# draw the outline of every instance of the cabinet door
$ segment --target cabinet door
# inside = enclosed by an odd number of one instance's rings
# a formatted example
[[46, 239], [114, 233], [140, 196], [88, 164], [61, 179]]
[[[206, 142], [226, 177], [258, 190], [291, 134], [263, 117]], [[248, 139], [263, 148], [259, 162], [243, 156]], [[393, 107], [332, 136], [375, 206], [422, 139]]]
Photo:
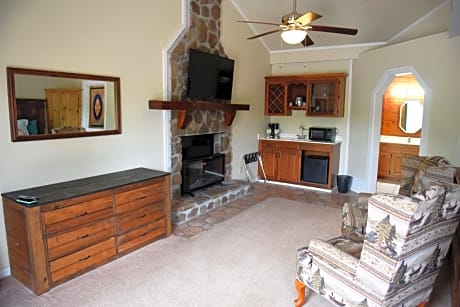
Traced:
[[390, 175], [391, 159], [391, 153], [384, 151], [380, 150], [379, 156], [378, 173], [378, 177], [386, 177]]
[[291, 149], [280, 149], [279, 153], [278, 168], [278, 179], [281, 181], [286, 181], [295, 183], [300, 181], [300, 161], [299, 150]]
[[[277, 180], [278, 158], [277, 159], [278, 153], [276, 150], [267, 150], [262, 151], [261, 154], [262, 159], [267, 179], [270, 180]], [[263, 174], [259, 171], [259, 177], [263, 179]]]
[[402, 161], [403, 157], [407, 154], [403, 153], [392, 153], [391, 156], [390, 175], [390, 176], [395, 178], [400, 179], [402, 166]]
[[267, 80], [265, 87], [265, 115], [291, 115], [290, 110], [287, 109], [287, 85], [285, 82], [273, 80]]
[[309, 98], [308, 101], [307, 115], [312, 116], [344, 117], [344, 89], [345, 77], [334, 77], [336, 78], [312, 80], [310, 82]]

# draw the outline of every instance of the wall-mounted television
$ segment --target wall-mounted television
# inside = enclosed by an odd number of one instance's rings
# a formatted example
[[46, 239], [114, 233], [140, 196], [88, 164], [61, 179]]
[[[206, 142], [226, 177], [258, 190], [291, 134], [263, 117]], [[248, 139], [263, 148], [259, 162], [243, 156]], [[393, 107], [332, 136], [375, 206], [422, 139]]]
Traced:
[[234, 60], [194, 49], [189, 49], [188, 83], [187, 90], [189, 100], [195, 100], [220, 101], [230, 101], [232, 94], [233, 77], [234, 69]]

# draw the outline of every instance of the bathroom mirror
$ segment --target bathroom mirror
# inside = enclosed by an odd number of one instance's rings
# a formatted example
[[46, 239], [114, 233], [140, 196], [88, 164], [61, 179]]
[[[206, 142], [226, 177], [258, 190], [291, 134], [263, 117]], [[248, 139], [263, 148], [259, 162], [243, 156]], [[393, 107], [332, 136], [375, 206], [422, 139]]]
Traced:
[[116, 77], [53, 71], [7, 67], [7, 74], [9, 107], [10, 129], [12, 141], [26, 141], [117, 134], [121, 133], [120, 79]]
[[407, 100], [400, 106], [399, 123], [399, 127], [403, 132], [408, 133], [415, 133], [422, 128], [423, 116], [423, 105], [421, 101], [417, 100]]

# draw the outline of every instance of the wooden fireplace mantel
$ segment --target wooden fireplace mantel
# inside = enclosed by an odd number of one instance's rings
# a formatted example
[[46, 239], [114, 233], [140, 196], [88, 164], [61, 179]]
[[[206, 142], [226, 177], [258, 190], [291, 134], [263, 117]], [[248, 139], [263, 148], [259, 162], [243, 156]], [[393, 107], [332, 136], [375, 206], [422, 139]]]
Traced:
[[241, 110], [248, 111], [250, 108], [250, 106], [246, 104], [226, 104], [214, 102], [196, 101], [185, 102], [181, 101], [171, 101], [153, 100], [149, 100], [149, 109], [164, 110], [178, 110], [178, 115], [177, 128], [184, 129], [191, 120], [191, 116], [190, 115], [191, 111], [196, 110], [223, 111], [225, 112], [225, 124], [230, 127], [235, 117], [237, 110]]

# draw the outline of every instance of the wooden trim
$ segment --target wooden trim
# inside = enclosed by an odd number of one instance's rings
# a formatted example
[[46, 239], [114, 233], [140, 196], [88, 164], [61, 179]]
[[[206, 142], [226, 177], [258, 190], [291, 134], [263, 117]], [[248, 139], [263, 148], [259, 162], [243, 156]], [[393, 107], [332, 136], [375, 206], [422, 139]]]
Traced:
[[177, 127], [180, 129], [184, 129], [188, 124], [191, 120], [190, 113], [194, 110], [225, 111], [225, 124], [230, 127], [235, 117], [237, 110], [247, 111], [250, 109], [250, 105], [246, 104], [226, 104], [214, 102], [196, 101], [185, 102], [179, 101], [169, 101], [153, 100], [149, 100], [149, 109], [164, 110], [178, 110], [178, 116]]
[[24, 210], [26, 226], [27, 230], [28, 242], [30, 249], [30, 255], [32, 284], [32, 288], [35, 293], [39, 295], [49, 290], [50, 286], [49, 275], [47, 269], [48, 268], [47, 261], [48, 257], [45, 250], [44, 234], [41, 221], [40, 206], [37, 206], [32, 208], [28, 208]]

